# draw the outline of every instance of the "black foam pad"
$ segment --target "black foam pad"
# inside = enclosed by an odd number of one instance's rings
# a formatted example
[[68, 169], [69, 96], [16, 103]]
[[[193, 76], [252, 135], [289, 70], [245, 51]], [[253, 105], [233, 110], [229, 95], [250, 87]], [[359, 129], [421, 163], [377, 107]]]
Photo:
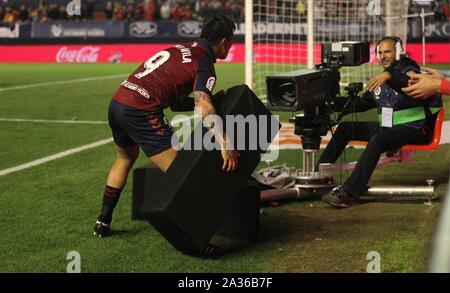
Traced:
[[[216, 233], [218, 235], [234, 239], [250, 241], [256, 241], [259, 233], [259, 219], [260, 197], [260, 190], [255, 182], [256, 181], [252, 178], [246, 182], [246, 183], [228, 212]], [[164, 174], [159, 168], [152, 164], [149, 164], [135, 169], [133, 173], [132, 204], [132, 220], [146, 220], [142, 210], [143, 204], [146, 199], [150, 203], [155, 196], [154, 191], [154, 187], [161, 179]]]
[[144, 166], [134, 169], [133, 173], [133, 177], [131, 215], [131, 220], [146, 220], [142, 210], [146, 196], [150, 202], [154, 195], [154, 188], [161, 179], [164, 174], [157, 166], [152, 164], [149, 164]]
[[[145, 200], [142, 210], [146, 219], [176, 248], [185, 253], [195, 254], [205, 247], [220, 225], [259, 162], [261, 153], [265, 151], [267, 147], [258, 146], [256, 150], [241, 150], [240, 153], [238, 169], [232, 172], [225, 172], [221, 169], [223, 161], [219, 150], [191, 150], [194, 143], [194, 139], [188, 139], [183, 148], [165, 174], [154, 187], [154, 196], [151, 201]], [[226, 121], [226, 115], [266, 115], [267, 140], [271, 142], [280, 126], [277, 120], [274, 126], [271, 114], [261, 102], [247, 86], [238, 86], [229, 89], [224, 97], [214, 100], [215, 106], [219, 115]], [[202, 128], [202, 133], [206, 134], [206, 129]], [[208, 149], [212, 145], [206, 145], [204, 149]]]
[[231, 207], [225, 218], [217, 230], [216, 235], [218, 235], [233, 239], [251, 241], [257, 241], [259, 235], [260, 225], [260, 190], [257, 184], [253, 178], [249, 179], [238, 195], [237, 199]]

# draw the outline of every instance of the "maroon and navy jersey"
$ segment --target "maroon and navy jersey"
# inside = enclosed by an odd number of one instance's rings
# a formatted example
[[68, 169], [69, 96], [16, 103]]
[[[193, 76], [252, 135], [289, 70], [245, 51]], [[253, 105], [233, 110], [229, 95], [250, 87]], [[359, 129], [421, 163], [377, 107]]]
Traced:
[[216, 80], [216, 76], [214, 68], [215, 58], [214, 52], [210, 46], [200, 39], [194, 42], [177, 45], [157, 53], [142, 64], [123, 82], [113, 97], [114, 100], [137, 109], [149, 110], [155, 107], [159, 107], [166, 108], [172, 105], [176, 105], [194, 91], [201, 91], [211, 96]]

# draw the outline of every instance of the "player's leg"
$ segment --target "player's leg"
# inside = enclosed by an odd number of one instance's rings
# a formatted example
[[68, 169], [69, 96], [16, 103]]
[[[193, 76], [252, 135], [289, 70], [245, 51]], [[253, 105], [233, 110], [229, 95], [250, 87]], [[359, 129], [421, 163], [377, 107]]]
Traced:
[[116, 159], [109, 173], [107, 180], [107, 185], [116, 188], [121, 188], [125, 185], [128, 175], [129, 171], [138, 157], [139, 155], [139, 147], [136, 145], [129, 148], [125, 149], [116, 145]]
[[103, 193], [102, 208], [94, 226], [94, 234], [101, 237], [109, 235], [111, 231], [110, 226], [114, 209], [119, 200], [121, 192], [126, 183], [128, 173], [137, 158], [139, 154], [139, 148], [136, 142], [131, 139], [127, 132], [128, 125], [133, 123], [131, 116], [126, 114], [135, 110], [112, 100], [109, 107], [108, 116], [109, 123], [116, 146], [116, 159], [110, 170]]
[[111, 223], [114, 210], [120, 198], [121, 192], [126, 183], [129, 172], [139, 155], [139, 147], [136, 145], [126, 149], [118, 146], [116, 146], [116, 159], [110, 170], [107, 180], [103, 195], [102, 208], [94, 227], [94, 234], [101, 237], [110, 235], [110, 223]]
[[167, 170], [175, 159], [177, 154], [176, 150], [172, 148], [169, 148], [155, 155], [149, 156], [148, 158], [165, 173]]
[[165, 173], [175, 159], [177, 152], [174, 148], [178, 145], [172, 145], [173, 143], [177, 143], [178, 139], [173, 139], [174, 133], [172, 126], [166, 119], [162, 109], [158, 107], [156, 107], [149, 111], [145, 111], [141, 114], [144, 118], [139, 123], [134, 125], [133, 130], [129, 132], [130, 136], [139, 146], [151, 161]]

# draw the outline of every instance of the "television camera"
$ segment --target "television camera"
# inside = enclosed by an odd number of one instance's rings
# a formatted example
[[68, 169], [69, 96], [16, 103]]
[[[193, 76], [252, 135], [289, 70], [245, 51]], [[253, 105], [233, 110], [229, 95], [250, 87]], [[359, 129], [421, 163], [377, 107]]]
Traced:
[[[343, 66], [358, 66], [369, 61], [370, 54], [368, 42], [339, 42], [322, 45], [321, 63], [315, 66], [315, 69], [306, 69], [272, 75], [266, 77], [268, 108], [275, 111], [285, 111], [292, 112], [303, 110], [302, 114], [292, 117], [289, 121], [294, 123], [295, 127], [294, 133], [301, 136], [303, 153], [303, 168], [295, 173], [296, 187], [310, 189], [315, 191], [319, 188], [331, 188], [335, 186], [334, 180], [331, 171], [331, 164], [321, 164], [316, 171], [315, 159], [316, 153], [320, 147], [321, 137], [327, 134], [328, 129], [339, 123], [351, 101], [364, 88], [362, 83], [351, 83], [346, 87], [347, 97], [340, 96], [340, 76], [339, 69]], [[336, 109], [335, 105], [345, 98], [347, 102], [343, 106], [336, 119], [331, 119], [331, 115]]]

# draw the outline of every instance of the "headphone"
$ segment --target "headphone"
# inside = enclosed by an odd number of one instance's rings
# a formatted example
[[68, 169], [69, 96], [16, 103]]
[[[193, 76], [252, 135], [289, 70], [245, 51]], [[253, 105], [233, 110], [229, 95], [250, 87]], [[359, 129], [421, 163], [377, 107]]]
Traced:
[[396, 61], [399, 61], [401, 57], [401, 55], [405, 55], [405, 51], [403, 47], [403, 43], [401, 39], [399, 37], [395, 36], [387, 36], [378, 41], [378, 42], [375, 49], [376, 57], [380, 64], [380, 62], [381, 62], [378, 54], [380, 43], [386, 40], [391, 40], [395, 41], [395, 45], [396, 55], [395, 57]]

